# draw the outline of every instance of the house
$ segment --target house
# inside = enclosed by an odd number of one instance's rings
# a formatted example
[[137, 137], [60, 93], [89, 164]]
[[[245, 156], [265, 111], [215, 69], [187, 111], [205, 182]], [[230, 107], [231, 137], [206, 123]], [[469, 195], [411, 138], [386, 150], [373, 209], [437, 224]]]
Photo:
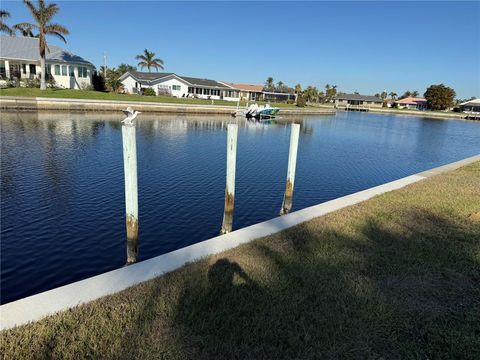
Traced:
[[355, 108], [359, 107], [366, 108], [379, 108], [383, 106], [383, 100], [375, 96], [362, 95], [358, 94], [340, 94], [334, 97], [334, 103], [336, 108]]
[[154, 90], [157, 95], [170, 95], [176, 97], [192, 97], [206, 99], [221, 99], [231, 101], [238, 101], [240, 91], [232, 87], [216, 81], [208, 79], [203, 79], [178, 75], [174, 73], [156, 73], [132, 71], [124, 73], [120, 78], [126, 93], [142, 93], [145, 89], [150, 88]]
[[480, 113], [480, 99], [474, 99], [460, 104], [460, 109], [462, 112], [469, 113]]
[[[39, 47], [39, 38], [28, 37], [0, 36], [0, 82], [4, 83], [8, 80], [17, 80], [21, 83], [26, 80], [32, 80], [40, 77], [41, 68], [40, 64]], [[51, 75], [55, 81], [57, 86], [70, 89], [80, 89], [92, 85], [92, 75], [95, 67], [91, 62], [60, 47], [48, 44], [49, 51], [46, 52], [46, 71], [47, 75]]]
[[297, 98], [297, 94], [293, 93], [287, 93], [275, 92], [263, 91], [263, 93], [262, 100], [270, 102], [286, 102], [291, 101], [295, 102]]
[[409, 109], [425, 110], [428, 108], [427, 101], [426, 99], [422, 98], [407, 97], [407, 98], [402, 99], [395, 101], [394, 105], [398, 107], [398, 108]]
[[226, 82], [222, 82], [223, 84], [239, 91], [240, 100], [245, 101], [254, 101], [263, 99], [263, 93], [264, 85], [255, 84], [235, 83]]

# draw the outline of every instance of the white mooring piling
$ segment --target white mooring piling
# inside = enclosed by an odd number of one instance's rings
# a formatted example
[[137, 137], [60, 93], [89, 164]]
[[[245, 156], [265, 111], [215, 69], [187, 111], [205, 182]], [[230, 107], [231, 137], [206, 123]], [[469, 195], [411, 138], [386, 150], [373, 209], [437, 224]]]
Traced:
[[138, 248], [138, 202], [137, 167], [136, 144], [136, 131], [135, 124], [122, 124], [123, 157], [124, 161], [125, 193], [126, 215], [127, 245], [127, 265], [137, 262]]
[[280, 215], [285, 215], [291, 211], [293, 194], [296, 165], [299, 138], [300, 124], [292, 124], [291, 127], [290, 143], [289, 152], [288, 165], [286, 187]]
[[228, 124], [227, 129], [227, 158], [226, 181], [225, 200], [225, 204], [222, 228], [221, 229], [221, 234], [225, 234], [231, 232], [232, 228], [234, 205], [235, 181], [236, 159], [237, 140], [238, 128], [238, 124]]

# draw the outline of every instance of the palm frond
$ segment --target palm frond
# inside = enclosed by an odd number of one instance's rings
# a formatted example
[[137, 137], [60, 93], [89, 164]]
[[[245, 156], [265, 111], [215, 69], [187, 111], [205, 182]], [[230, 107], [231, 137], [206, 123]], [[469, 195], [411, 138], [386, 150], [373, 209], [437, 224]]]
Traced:
[[39, 12], [36, 8], [32, 3], [31, 1], [27, 0], [23, 0], [24, 3], [30, 12], [32, 16], [36, 22], [39, 22], [40, 19]]
[[4, 32], [10, 35], [14, 35], [15, 33], [10, 27], [3, 23], [0, 23], [0, 32]]
[[52, 3], [45, 7], [43, 12], [45, 17], [45, 23], [46, 23], [51, 20], [51, 18], [59, 12], [59, 8], [56, 4]]
[[67, 43], [67, 42], [64, 36], [58, 32], [52, 31], [54, 32], [48, 32], [49, 35], [53, 35], [59, 38], [65, 43]]
[[38, 28], [36, 25], [29, 23], [18, 23], [13, 26], [13, 29], [17, 30], [21, 32], [23, 36], [30, 37], [35, 37], [32, 30], [35, 28], [35, 29], [39, 29]]
[[69, 30], [65, 27], [62, 25], [55, 23], [51, 24], [48, 24], [45, 28], [45, 33], [59, 33], [64, 35], [68, 35], [69, 34]]
[[11, 17], [10, 13], [9, 12], [4, 10], [0, 10], [0, 18], [7, 18]]

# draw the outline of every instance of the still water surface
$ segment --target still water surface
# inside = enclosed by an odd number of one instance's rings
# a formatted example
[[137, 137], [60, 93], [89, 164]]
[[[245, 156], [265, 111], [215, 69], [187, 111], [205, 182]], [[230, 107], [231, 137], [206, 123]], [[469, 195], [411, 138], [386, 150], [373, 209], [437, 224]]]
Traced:
[[[126, 259], [122, 145], [120, 122], [122, 114], [28, 113], [1, 113], [1, 302], [4, 303], [123, 266]], [[285, 182], [291, 119], [284, 119], [273, 125], [260, 125], [227, 117], [158, 116], [142, 114], [137, 127], [137, 142], [139, 189], [139, 261], [218, 235], [222, 223], [225, 179], [226, 124], [233, 121], [239, 124], [234, 230], [278, 216], [281, 205]], [[301, 126], [293, 211], [480, 153], [480, 123], [358, 113], [339, 113], [335, 116], [294, 118]]]

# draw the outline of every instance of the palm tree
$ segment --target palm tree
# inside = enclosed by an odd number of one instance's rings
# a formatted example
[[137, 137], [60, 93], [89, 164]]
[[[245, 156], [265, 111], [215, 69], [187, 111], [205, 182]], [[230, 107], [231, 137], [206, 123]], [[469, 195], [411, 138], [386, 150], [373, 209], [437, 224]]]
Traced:
[[25, 37], [38, 37], [38, 35], [34, 35], [32, 31], [33, 28], [31, 24], [20, 23], [13, 26], [13, 29], [17, 30]]
[[282, 81], [278, 81], [277, 84], [276, 89], [275, 87], [276, 91], [280, 92], [284, 92], [284, 89], [285, 85]]
[[297, 94], [301, 93], [302, 92], [302, 88], [300, 84], [296, 84], [294, 88], [294, 92]]
[[14, 35], [14, 30], [4, 23], [4, 19], [8, 18], [11, 16], [9, 12], [8, 11], [0, 10], [0, 32], [2, 32], [6, 33], [10, 35]]
[[266, 84], [266, 89], [271, 91], [273, 89], [274, 85], [274, 79], [272, 77], [268, 77], [265, 84]]
[[18, 27], [30, 27], [39, 31], [38, 38], [39, 36], [39, 50], [41, 66], [41, 78], [40, 89], [45, 91], [46, 87], [45, 75], [46, 73], [46, 51], [49, 51], [47, 42], [46, 41], [46, 35], [53, 35], [59, 38], [66, 43], [66, 40], [63, 35], [69, 35], [69, 30], [62, 25], [56, 23], [52, 23], [52, 19], [59, 11], [59, 6], [53, 3], [46, 4], [44, 0], [38, 0], [37, 7], [29, 0], [22, 0], [30, 12], [34, 21], [34, 24], [26, 23], [22, 23], [15, 25]]
[[164, 63], [163, 60], [159, 59], [160, 58], [155, 58], [155, 53], [151, 52], [146, 49], [145, 49], [143, 53], [144, 54], [137, 55], [135, 59], [140, 60], [138, 64], [141, 68], [147, 67], [150, 73], [152, 67], [156, 69], [158, 71], [159, 68], [163, 70], [165, 68], [163, 67]]
[[418, 91], [413, 91], [412, 93], [411, 91], [411, 96], [414, 97], [418, 97], [419, 93]]
[[390, 92], [389, 95], [390, 96], [392, 100], [396, 100], [397, 96], [398, 96], [397, 93], [393, 92]]
[[121, 76], [122, 75], [127, 72], [134, 71], [136, 71], [136, 67], [128, 64], [122, 63], [117, 68], [118, 74], [119, 72]]

